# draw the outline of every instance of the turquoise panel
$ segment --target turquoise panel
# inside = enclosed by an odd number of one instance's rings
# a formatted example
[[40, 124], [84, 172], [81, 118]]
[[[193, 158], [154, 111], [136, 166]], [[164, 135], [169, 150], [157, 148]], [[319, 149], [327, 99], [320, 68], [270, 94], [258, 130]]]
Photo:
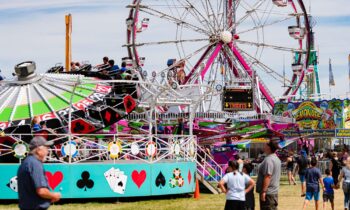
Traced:
[[[172, 162], [148, 164], [146, 163], [132, 163], [127, 163], [110, 164], [102, 163], [97, 163], [89, 164], [85, 163], [79, 164], [45, 164], [46, 175], [48, 179], [51, 190], [62, 194], [62, 198], [87, 198], [110, 197], [122, 197], [145, 196], [175, 194], [189, 193], [194, 192], [195, 184], [195, 176], [196, 164], [193, 162]], [[2, 177], [0, 180], [0, 199], [18, 199], [15, 182], [10, 183], [17, 174], [18, 164], [0, 164], [0, 170], [2, 173]]]

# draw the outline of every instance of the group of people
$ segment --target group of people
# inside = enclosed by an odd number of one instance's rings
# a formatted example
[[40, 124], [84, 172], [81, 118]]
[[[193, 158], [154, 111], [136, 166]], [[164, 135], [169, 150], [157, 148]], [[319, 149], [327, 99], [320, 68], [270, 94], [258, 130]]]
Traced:
[[[343, 187], [344, 195], [344, 209], [349, 210], [349, 190], [350, 188], [346, 186], [350, 183], [350, 158], [345, 156], [340, 159], [338, 158], [338, 154], [335, 152], [329, 153], [325, 156], [330, 162], [329, 168], [326, 168], [324, 172], [327, 176], [322, 179], [322, 174], [320, 170], [317, 166], [319, 157], [315, 156], [309, 157], [305, 150], [301, 150], [301, 154], [297, 157], [295, 161], [292, 154], [287, 161], [288, 172], [288, 176], [289, 184], [293, 183], [296, 184], [295, 182], [293, 170], [298, 173], [301, 184], [301, 196], [305, 197], [304, 208], [305, 209], [311, 200], [314, 199], [316, 209], [319, 209], [319, 204], [321, 189], [323, 189], [322, 193], [323, 203], [323, 209], [325, 209], [328, 202], [330, 202], [332, 210], [334, 210], [334, 189], [339, 189], [341, 181], [344, 177]], [[343, 155], [346, 154], [347, 149], [343, 149]], [[294, 162], [296, 162], [296, 166], [295, 171], [293, 168]], [[318, 187], [321, 185], [322, 188]]]
[[[255, 183], [249, 176], [252, 169], [248, 164], [244, 164], [238, 160], [238, 161], [229, 162], [230, 169], [218, 184], [220, 188], [226, 195], [226, 199], [225, 210], [249, 210], [255, 208], [254, 197], [254, 192], [253, 190]], [[266, 155], [262, 163], [260, 164], [258, 172], [258, 177], [256, 182], [256, 191], [259, 195], [260, 207], [261, 210], [276, 210], [278, 205], [278, 195], [281, 170], [281, 162], [275, 153], [278, 148], [277, 142], [271, 139], [264, 147], [264, 152]], [[243, 164], [243, 167], [239, 166]], [[240, 171], [241, 167], [242, 171]]]
[[[321, 171], [317, 166], [318, 162], [317, 156], [312, 156], [302, 149], [296, 158], [293, 152], [290, 152], [286, 160], [286, 166], [288, 174], [288, 180], [290, 185], [297, 185], [293, 174], [298, 173], [301, 184], [301, 197], [305, 197], [303, 209], [306, 209], [311, 200], [315, 200], [315, 206], [316, 210], [320, 208], [320, 200], [321, 194], [323, 199], [323, 209], [325, 209], [329, 202], [332, 210], [334, 210], [334, 190], [340, 189], [341, 184], [344, 194], [344, 209], [349, 210], [350, 200], [350, 157], [344, 158], [345, 149], [341, 155], [334, 152], [327, 155], [330, 161], [330, 167], [324, 170], [325, 176], [323, 177]], [[282, 165], [280, 158], [275, 154], [279, 146], [272, 140], [264, 146], [264, 154], [260, 163], [258, 169], [258, 174], [256, 185], [256, 191], [259, 195], [260, 207], [261, 210], [273, 210], [277, 209], [278, 203], [278, 195]], [[249, 177], [250, 171], [245, 169], [247, 165], [239, 161], [229, 162], [229, 170], [227, 170], [225, 175], [220, 182], [219, 186], [223, 192], [226, 192], [226, 200], [225, 210], [246, 209], [254, 209], [254, 203], [250, 197], [249, 192], [253, 195], [254, 181]], [[243, 165], [243, 170], [240, 170], [240, 165]], [[338, 156], [342, 156], [341, 160]]]
[[131, 72], [127, 68], [126, 62], [122, 62], [121, 64], [121, 68], [117, 65], [113, 59], [109, 59], [106, 55], [104, 58], [103, 56], [103, 63], [96, 66], [96, 67], [98, 70], [100, 72], [105, 75], [112, 76], [110, 77], [114, 77], [117, 79], [124, 79], [129, 75], [131, 75]]

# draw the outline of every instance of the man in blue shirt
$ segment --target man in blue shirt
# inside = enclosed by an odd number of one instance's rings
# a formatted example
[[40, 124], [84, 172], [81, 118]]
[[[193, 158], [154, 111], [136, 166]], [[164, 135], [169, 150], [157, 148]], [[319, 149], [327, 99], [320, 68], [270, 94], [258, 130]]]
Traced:
[[126, 62], [122, 62], [120, 72], [121, 70], [121, 74], [122, 73], [126, 72], [127, 68], [126, 67]]
[[108, 74], [118, 73], [116, 72], [119, 71], [119, 66], [117, 65], [115, 65], [115, 61], [112, 59], [108, 61], [110, 68]]
[[319, 208], [320, 189], [319, 184], [320, 183], [324, 191], [325, 191], [321, 173], [319, 169], [317, 167], [316, 169], [317, 162], [316, 158], [312, 158], [311, 163], [311, 168], [306, 169], [305, 175], [306, 185], [306, 195], [303, 209], [305, 210], [310, 201], [311, 201], [313, 197], [315, 201], [315, 206], [316, 210], [320, 209]]
[[51, 202], [57, 202], [61, 197], [61, 193], [53, 193], [49, 191], [48, 183], [43, 166], [43, 162], [45, 161], [48, 154], [48, 150], [47, 146], [52, 145], [52, 142], [48, 142], [42, 137], [34, 137], [31, 141], [29, 145], [30, 153], [27, 158], [23, 161], [18, 170], [17, 175], [18, 182], [18, 186], [19, 208], [22, 210], [44, 210], [49, 208]]
[[334, 183], [334, 179], [333, 178], [330, 170], [328, 169], [326, 169], [325, 172], [327, 176], [323, 179], [324, 184], [325, 188], [325, 191], [323, 193], [323, 209], [326, 209], [326, 204], [328, 201], [332, 204], [331, 205], [332, 210], [334, 210], [334, 191], [333, 189], [335, 185]]

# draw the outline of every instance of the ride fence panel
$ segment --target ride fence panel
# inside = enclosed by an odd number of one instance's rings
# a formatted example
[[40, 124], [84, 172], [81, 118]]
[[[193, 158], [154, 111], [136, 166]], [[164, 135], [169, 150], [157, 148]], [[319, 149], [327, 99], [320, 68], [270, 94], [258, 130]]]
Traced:
[[[56, 134], [52, 137], [48, 134], [40, 135], [54, 143], [49, 149], [49, 154], [47, 162], [68, 164], [73, 163], [104, 161], [109, 161], [113, 162], [120, 161], [131, 161], [136, 160], [148, 163], [155, 163], [162, 160], [181, 161], [195, 161], [197, 144], [195, 137], [186, 135], [124, 135], [102, 134], [88, 134], [80, 135]], [[20, 162], [28, 154], [29, 150], [28, 143], [21, 140], [25, 134], [21, 135], [12, 135], [0, 137], [6, 139], [0, 143], [0, 163], [6, 160], [5, 156], [9, 156], [14, 157], [11, 162]]]

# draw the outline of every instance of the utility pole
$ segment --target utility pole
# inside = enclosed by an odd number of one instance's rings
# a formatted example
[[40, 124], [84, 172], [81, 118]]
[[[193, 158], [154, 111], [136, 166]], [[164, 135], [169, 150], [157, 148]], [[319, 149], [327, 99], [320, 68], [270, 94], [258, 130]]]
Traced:
[[71, 14], [69, 14], [65, 16], [66, 34], [66, 40], [65, 57], [65, 68], [68, 73], [71, 69], [71, 68], [70, 64], [72, 59], [71, 50], [71, 42], [72, 24], [72, 18]]

